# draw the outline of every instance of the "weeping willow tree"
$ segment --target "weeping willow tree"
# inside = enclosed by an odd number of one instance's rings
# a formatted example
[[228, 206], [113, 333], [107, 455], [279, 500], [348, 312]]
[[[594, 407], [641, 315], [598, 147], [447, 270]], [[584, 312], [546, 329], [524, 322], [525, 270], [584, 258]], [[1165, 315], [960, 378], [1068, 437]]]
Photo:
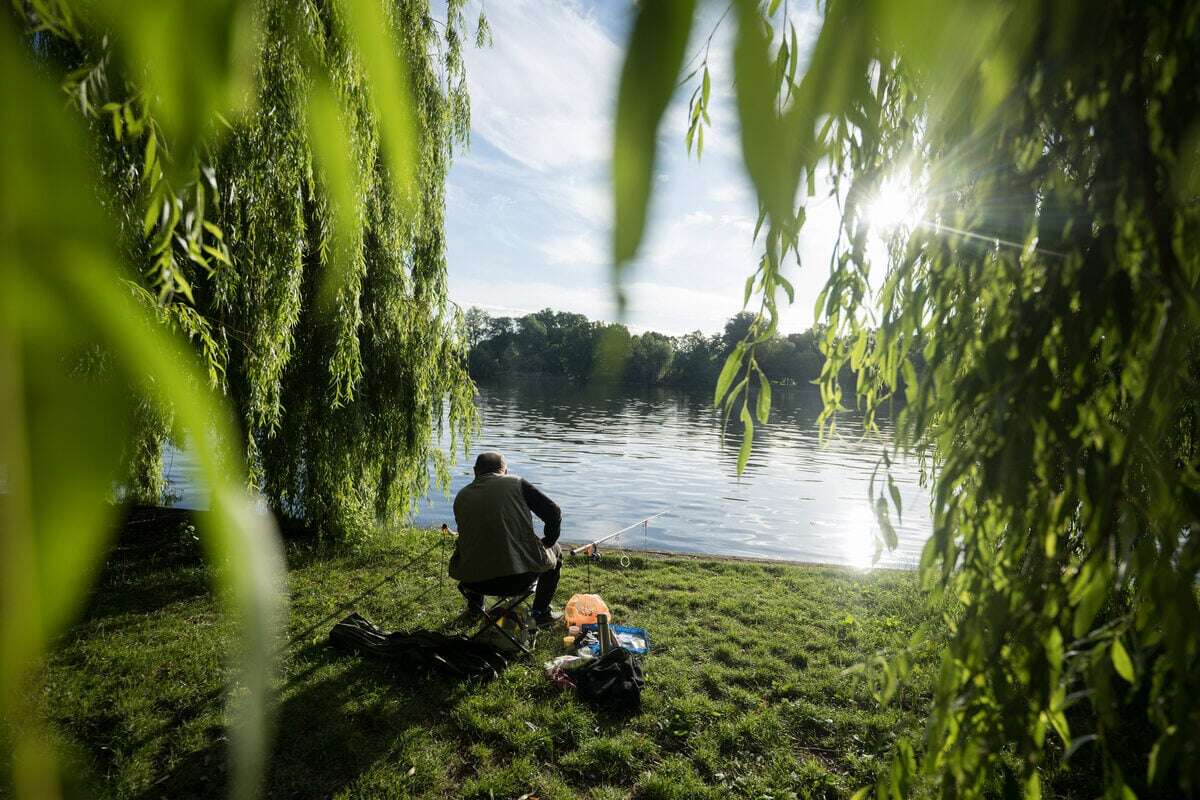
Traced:
[[[432, 442], [448, 399], [451, 437], [468, 432], [473, 417], [472, 386], [466, 374], [461, 320], [449, 313], [445, 283], [444, 186], [453, 146], [466, 140], [470, 120], [462, 71], [459, 6], [451, 4], [441, 64], [430, 54], [439, 37], [425, 1], [388, 6], [387, 20], [408, 66], [415, 156], [406, 197], [393, 194], [376, 118], [347, 25], [336, 4], [307, 6], [300, 21], [291, 2], [267, 4], [258, 107], [271, 110], [234, 132], [216, 161], [231, 190], [221, 218], [236, 268], [215, 274], [208, 314], [228, 333], [230, 390], [243, 414], [249, 456], [258, 483], [278, 508], [326, 535], [344, 538], [367, 532], [377, 520], [398, 521], [428, 486], [427, 466]], [[305, 114], [309, 63], [315, 61], [329, 77], [346, 125], [344, 146], [361, 172], [343, 236], [337, 236], [333, 205], [322, 192]], [[338, 287], [330, 290], [329, 275], [337, 275]]]
[[[469, 115], [461, 54], [466, 26], [462, 3], [450, 0], [445, 20], [433, 20], [426, 1], [341, 0], [127, 4], [121, 0], [16, 0], [0, 16], [0, 97], [10, 113], [0, 131], [0, 660], [0, 791], [31, 798], [63, 796], [53, 741], [39, 712], [37, 682], [43, 654], [80, 611], [114, 530], [113, 483], [123, 478], [133, 494], [156, 499], [161, 489], [161, 442], [167, 432], [192, 448], [211, 503], [198, 525], [218, 595], [240, 634], [229, 642], [231, 794], [253, 797], [261, 780], [283, 594], [283, 560], [273, 519], [261, 512], [246, 486], [260, 486], [276, 506], [330, 536], [362, 535], [374, 521], [400, 517], [428, 481], [425, 464], [446, 404], [452, 438], [469, 432], [473, 420], [457, 316], [445, 299], [442, 213], [445, 172], [455, 145], [465, 140]], [[486, 22], [479, 17], [477, 45], [487, 40]]]
[[[123, 32], [157, 34], [154, 11], [140, 23], [107, 3], [77, 19], [69, 5], [26, 6], [26, 22], [39, 33], [33, 46], [65, 68], [64, 86], [92, 124], [106, 185], [112, 188], [125, 251], [139, 269], [126, 276], [129, 289], [167, 325], [189, 336], [206, 365], [210, 384], [231, 398], [241, 425], [251, 485], [264, 493], [275, 509], [318, 535], [342, 540], [365, 536], [376, 524], [400, 522], [430, 486], [429, 462], [444, 483], [449, 455], [434, 445], [444, 423], [449, 427], [450, 455], [472, 428], [474, 415], [461, 316], [447, 300], [444, 228], [444, 184], [454, 148], [468, 140], [469, 112], [462, 55], [465, 20], [461, 2], [449, 2], [445, 21], [433, 19], [427, 0], [363, 4], [264, 0], [201, 13], [194, 24], [214, 26], [226, 51], [230, 112], [205, 120], [189, 109], [157, 103], [153, 76], [130, 69]], [[134, 498], [154, 501], [162, 494], [162, 444], [171, 431], [170, 409], [144, 399], [128, 450], [128, 486]], [[358, 34], [367, 25], [381, 29], [387, 53]], [[488, 32], [481, 16], [477, 33], [481, 45]], [[173, 125], [177, 116], [201, 126]]]
[[[736, 26], [732, 62], [735, 85], [744, 162], [761, 204], [762, 259], [745, 288], [757, 318], [719, 377], [715, 398], [743, 421], [745, 464], [755, 419], [765, 423], [771, 394], [755, 352], [775, 331], [778, 305], [793, 293], [786, 272], [799, 267], [806, 208], [826, 184], [842, 211], [839, 236], [814, 316], [826, 325], [824, 391], [827, 424], [844, 401], [857, 403], [867, 414], [895, 405], [899, 446], [932, 459], [934, 529], [919, 566], [924, 585], [946, 604], [949, 635], [924, 743], [902, 743], [873, 791], [881, 798], [935, 791], [943, 796], [1041, 796], [1046, 782], [1065, 792], [1118, 798], [1192, 796], [1200, 791], [1200, 464], [1196, 399], [1200, 394], [1200, 9], [1196, 2], [1036, 2], [1021, 0], [826, 1], [815, 42], [800, 42], [788, 3], [735, 0], [726, 19]], [[633, 256], [642, 235], [658, 122], [681, 77], [694, 84], [687, 144], [702, 147], [713, 77], [704, 47], [691, 75], [682, 75], [696, 3], [676, 0], [641, 7], [622, 76], [614, 161], [617, 264]], [[908, 672], [903, 648], [872, 674], [885, 701]], [[901, 512], [898, 493], [884, 491], [875, 501], [885, 544], [895, 546], [890, 517]], [[836, 374], [848, 362], [857, 373], [858, 397], [844, 398]], [[752, 407], [750, 386], [762, 386]]]

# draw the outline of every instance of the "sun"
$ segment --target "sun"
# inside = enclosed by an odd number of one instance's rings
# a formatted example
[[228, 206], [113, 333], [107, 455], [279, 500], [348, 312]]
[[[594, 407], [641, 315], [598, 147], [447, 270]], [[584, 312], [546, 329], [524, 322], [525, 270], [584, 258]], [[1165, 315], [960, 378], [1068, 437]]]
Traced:
[[883, 181], [877, 191], [869, 201], [866, 207], [866, 221], [876, 233], [884, 235], [890, 234], [901, 228], [911, 228], [921, 220], [922, 204], [920, 194], [912, 185], [892, 176]]

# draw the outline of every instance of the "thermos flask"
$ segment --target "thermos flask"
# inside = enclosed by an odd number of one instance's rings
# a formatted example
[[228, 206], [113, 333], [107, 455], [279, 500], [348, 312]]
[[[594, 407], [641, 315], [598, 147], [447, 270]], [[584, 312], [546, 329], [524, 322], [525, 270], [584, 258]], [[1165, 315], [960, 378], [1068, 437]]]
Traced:
[[597, 622], [597, 637], [599, 641], [600, 649], [600, 655], [604, 656], [610, 651], [611, 647], [608, 623], [608, 614], [601, 613], [596, 616]]

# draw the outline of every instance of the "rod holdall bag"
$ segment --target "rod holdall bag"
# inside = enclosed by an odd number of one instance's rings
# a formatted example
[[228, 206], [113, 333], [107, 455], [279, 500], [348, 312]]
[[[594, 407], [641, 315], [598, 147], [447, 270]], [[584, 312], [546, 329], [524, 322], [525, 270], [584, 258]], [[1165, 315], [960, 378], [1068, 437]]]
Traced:
[[641, 693], [644, 686], [644, 675], [639, 658], [624, 647], [616, 647], [604, 655], [584, 665], [572, 673], [576, 683], [578, 696], [584, 701], [601, 706], [634, 708], [640, 705]]
[[478, 678], [486, 680], [497, 677], [508, 663], [504, 654], [488, 643], [469, 639], [460, 635], [447, 635], [436, 631], [418, 630], [406, 632], [389, 632], [382, 630], [357, 613], [352, 613], [334, 626], [329, 635], [330, 642], [343, 651], [358, 655], [365, 655], [392, 662], [418, 673], [436, 671], [456, 678]]

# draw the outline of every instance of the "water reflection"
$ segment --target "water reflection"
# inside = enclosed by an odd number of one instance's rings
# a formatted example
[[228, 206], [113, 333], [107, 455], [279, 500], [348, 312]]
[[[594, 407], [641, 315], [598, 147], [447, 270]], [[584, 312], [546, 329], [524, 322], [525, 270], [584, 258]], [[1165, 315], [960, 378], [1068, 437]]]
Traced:
[[[670, 511], [647, 527], [621, 535], [618, 546], [831, 563], [866, 569], [873, 564], [877, 526], [868, 498], [869, 481], [882, 451], [890, 446], [890, 421], [883, 419], [880, 432], [864, 436], [860, 418], [850, 412], [839, 417], [838, 434], [821, 445], [815, 424], [821, 408], [819, 394], [811, 390], [776, 391], [769, 426], [756, 428], [754, 449], [742, 479], [734, 477], [741, 430], [724, 431], [709, 394], [664, 390], [604, 392], [543, 382], [481, 388], [478, 400], [483, 426], [471, 454], [491, 448], [505, 453], [512, 470], [542, 487], [564, 509], [564, 541], [587, 542], [665, 509]], [[914, 567], [931, 528], [926, 491], [919, 485], [917, 465], [901, 462], [892, 467], [904, 508], [903, 520], [895, 521], [900, 543], [896, 551], [882, 553], [879, 566]], [[179, 506], [200, 507], [207, 505], [188, 453], [168, 449], [166, 478]], [[415, 522], [434, 526], [453, 521], [450, 499], [435, 489], [416, 515]], [[471, 458], [453, 468], [452, 494], [472, 479]]]
[[[483, 425], [472, 452], [493, 448], [506, 454], [512, 470], [542, 487], [564, 510], [564, 539], [583, 543], [667, 508], [671, 513], [654, 521], [647, 530], [622, 535], [621, 546], [810, 561], [869, 568], [875, 551], [876, 522], [868, 500], [869, 479], [881, 452], [890, 446], [890, 423], [883, 419], [880, 432], [864, 436], [860, 418], [850, 412], [839, 418], [838, 435], [820, 445], [816, 425], [821, 400], [814, 390], [777, 391], [769, 425], [755, 430], [755, 447], [741, 481], [734, 477], [741, 431], [724, 431], [709, 395], [665, 390], [616, 393], [537, 382], [482, 388], [478, 399]], [[901, 462], [892, 469], [906, 513], [896, 526], [901, 543], [896, 551], [882, 554], [880, 566], [913, 566], [930, 531], [927, 493], [919, 485], [916, 465]], [[449, 499], [435, 492], [423, 505], [415, 521], [429, 525], [453, 520]], [[452, 493], [472, 479], [469, 460], [455, 467]]]

